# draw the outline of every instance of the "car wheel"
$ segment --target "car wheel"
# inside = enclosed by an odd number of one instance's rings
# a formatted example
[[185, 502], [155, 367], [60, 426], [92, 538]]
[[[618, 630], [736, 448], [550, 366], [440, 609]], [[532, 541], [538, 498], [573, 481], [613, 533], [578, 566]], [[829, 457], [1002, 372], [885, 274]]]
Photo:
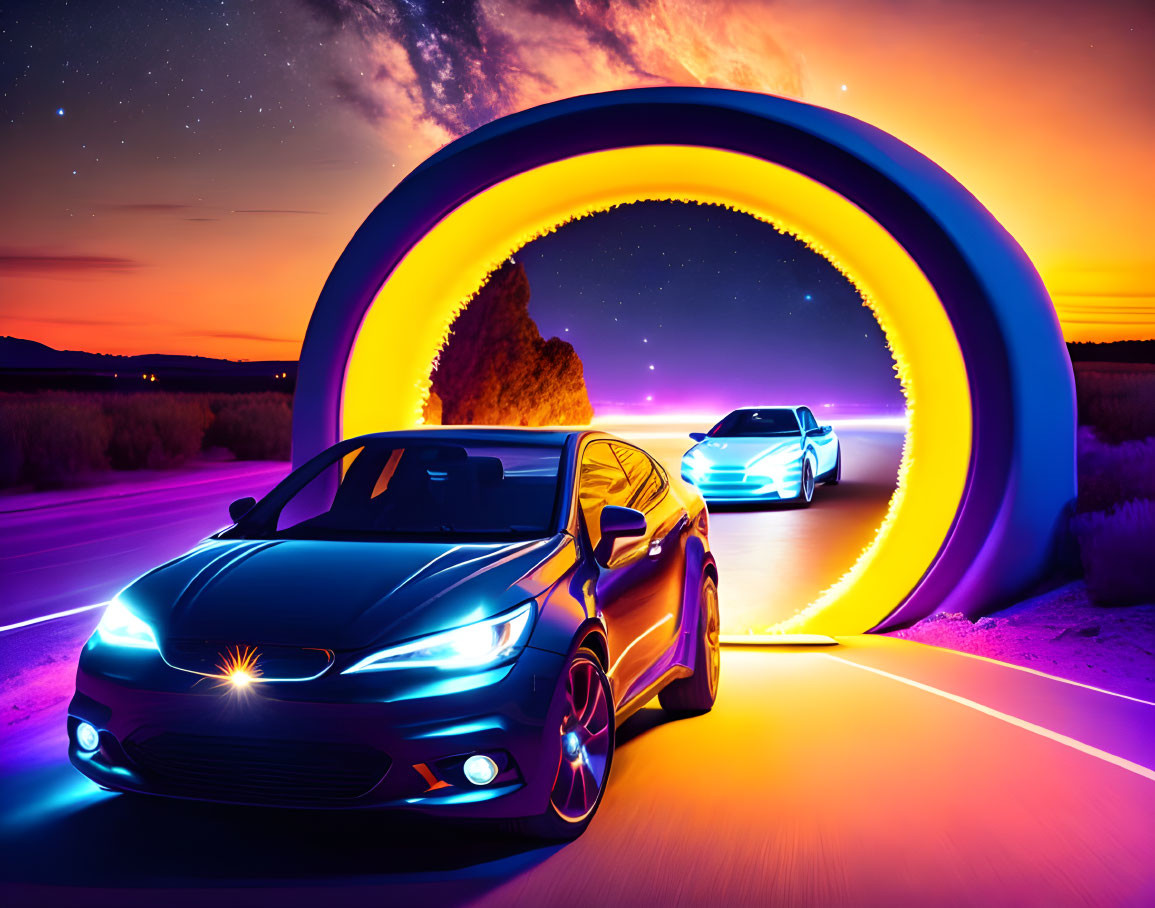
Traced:
[[549, 744], [558, 748], [558, 766], [546, 811], [538, 816], [519, 819], [510, 824], [515, 833], [529, 837], [552, 840], [568, 840], [578, 837], [589, 824], [602, 799], [614, 752], [614, 708], [609, 681], [597, 657], [590, 649], [579, 648], [567, 666], [565, 682], [566, 688], [562, 719], [557, 730], [558, 739]]
[[840, 441], [836, 451], [836, 463], [828, 476], [824, 481], [824, 485], [838, 485], [841, 479], [841, 475], [842, 463]]
[[812, 501], [815, 487], [815, 476], [812, 464], [809, 456], [804, 455], [802, 469], [802, 475], [799, 494], [794, 502], [801, 507], [809, 507]]
[[716, 699], [720, 676], [720, 620], [716, 582], [712, 577], [704, 576], [700, 596], [700, 625], [695, 656], [695, 668], [692, 676], [671, 682], [659, 693], [659, 702], [664, 709], [676, 713], [698, 714], [710, 711]]

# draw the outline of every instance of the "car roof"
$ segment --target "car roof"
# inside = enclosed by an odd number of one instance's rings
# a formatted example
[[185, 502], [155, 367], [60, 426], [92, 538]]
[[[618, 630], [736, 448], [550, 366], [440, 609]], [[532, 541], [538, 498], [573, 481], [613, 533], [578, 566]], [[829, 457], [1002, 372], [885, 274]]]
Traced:
[[754, 411], [759, 410], [782, 409], [797, 411], [807, 405], [770, 404], [764, 404], [762, 405], [756, 405], [739, 407], [730, 412]]
[[357, 437], [361, 439], [382, 438], [411, 438], [415, 436], [427, 436], [447, 441], [481, 441], [499, 443], [534, 443], [546, 446], [562, 447], [571, 436], [582, 434], [589, 430], [557, 428], [447, 426], [422, 426], [404, 430], [370, 433]]

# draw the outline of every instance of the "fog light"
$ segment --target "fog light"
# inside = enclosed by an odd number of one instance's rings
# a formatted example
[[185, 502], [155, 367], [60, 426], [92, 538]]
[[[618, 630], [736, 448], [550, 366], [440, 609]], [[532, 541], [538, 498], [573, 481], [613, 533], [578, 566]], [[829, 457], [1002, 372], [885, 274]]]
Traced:
[[481, 786], [491, 783], [498, 774], [497, 764], [488, 756], [477, 754], [466, 759], [463, 768], [464, 774], [467, 780], [474, 785]]
[[91, 752], [98, 749], [100, 743], [98, 730], [92, 725], [85, 722], [80, 722], [76, 729], [76, 737], [77, 743], [80, 749], [87, 752]]

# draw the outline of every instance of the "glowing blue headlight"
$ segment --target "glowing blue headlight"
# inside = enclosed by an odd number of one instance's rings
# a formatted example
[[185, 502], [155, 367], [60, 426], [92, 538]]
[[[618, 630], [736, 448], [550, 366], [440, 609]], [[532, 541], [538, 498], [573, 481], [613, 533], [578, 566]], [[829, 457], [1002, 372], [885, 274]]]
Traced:
[[86, 722], [80, 722], [77, 727], [75, 733], [77, 744], [82, 751], [88, 752], [92, 752], [98, 749], [100, 745], [100, 738], [98, 730], [92, 725]]
[[513, 660], [525, 645], [534, 605], [532, 601], [503, 614], [448, 631], [430, 635], [378, 652], [346, 669], [343, 674], [404, 668], [470, 669], [486, 668]]
[[708, 470], [710, 466], [710, 460], [695, 448], [690, 451], [683, 457], [682, 464], [683, 470], [693, 474], [698, 474]]
[[96, 629], [96, 634], [102, 642], [111, 645], [156, 650], [158, 647], [155, 635], [149, 625], [135, 615], [119, 600], [113, 599], [108, 605]]
[[475, 754], [467, 759], [463, 766], [463, 772], [467, 780], [475, 786], [484, 786], [492, 782], [498, 774], [498, 767], [494, 760], [485, 755]]

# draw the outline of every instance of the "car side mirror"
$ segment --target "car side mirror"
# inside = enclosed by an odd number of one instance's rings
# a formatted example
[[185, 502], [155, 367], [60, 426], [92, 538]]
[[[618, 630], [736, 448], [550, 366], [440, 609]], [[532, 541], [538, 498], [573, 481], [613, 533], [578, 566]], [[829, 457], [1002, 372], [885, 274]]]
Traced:
[[828, 435], [832, 431], [832, 427], [828, 425], [813, 428], [807, 431], [807, 437], [818, 437]]
[[235, 523], [239, 522], [256, 504], [256, 498], [249, 496], [234, 500], [229, 506], [229, 515], [231, 520]]
[[600, 511], [600, 539], [594, 553], [595, 558], [602, 567], [609, 567], [616, 542], [620, 539], [643, 537], [648, 530], [644, 513], [631, 508], [607, 505]]
[[697, 432], [692, 432], [688, 434], [692, 440], [696, 442], [700, 442], [704, 440], [708, 437], [707, 433]]

